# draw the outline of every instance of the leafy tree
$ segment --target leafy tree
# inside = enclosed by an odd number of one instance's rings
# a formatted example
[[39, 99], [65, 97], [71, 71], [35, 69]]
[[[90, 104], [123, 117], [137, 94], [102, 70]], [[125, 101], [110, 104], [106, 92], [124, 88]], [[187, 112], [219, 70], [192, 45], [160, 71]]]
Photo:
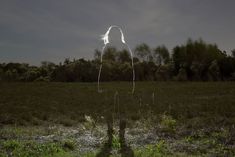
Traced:
[[113, 66], [111, 62], [103, 62], [101, 74], [101, 79], [100, 80], [101, 82], [106, 81], [112, 81], [114, 76], [113, 77], [112, 71], [113, 73]]
[[130, 63], [131, 61], [131, 57], [128, 51], [124, 49], [125, 50], [120, 51], [118, 54], [118, 62], [123, 63], [127, 62]]
[[155, 79], [158, 81], [166, 81], [170, 79], [170, 66], [168, 65], [164, 65], [160, 66], [157, 70], [155, 74]]
[[145, 80], [144, 75], [145, 75], [145, 71], [143, 66], [141, 65], [144, 63], [136, 62], [135, 65], [135, 76], [137, 81], [141, 81]]
[[95, 49], [94, 58], [94, 60], [100, 60], [101, 56], [101, 51], [100, 51], [97, 49]]
[[189, 39], [186, 44], [187, 45], [178, 46], [173, 49], [173, 53], [172, 58], [174, 63], [175, 69], [175, 73], [178, 74], [182, 64], [184, 66], [187, 74], [189, 78], [189, 79], [194, 80], [198, 79], [198, 75], [200, 75], [200, 79], [207, 79], [203, 77], [206, 76], [208, 72], [208, 69], [211, 64], [211, 62], [215, 60], [218, 61], [222, 59], [227, 56], [223, 52], [218, 49], [217, 45], [210, 44], [206, 44], [203, 40], [193, 41]]
[[135, 51], [136, 54], [140, 60], [145, 61], [151, 61], [152, 58], [151, 49], [147, 44], [143, 43], [141, 44], [136, 46]]
[[225, 57], [218, 61], [218, 63], [220, 70], [221, 75], [221, 79], [224, 80], [230, 79], [235, 71], [235, 58], [231, 57], [232, 56], [228, 56], [226, 57]]
[[121, 72], [121, 74], [119, 78], [119, 80], [127, 81], [131, 81], [132, 79], [132, 68], [130, 64], [131, 63], [126, 62], [125, 63], [120, 65], [119, 67]]
[[[41, 64], [41, 66], [39, 68], [40, 72], [40, 76], [41, 76], [40, 80], [44, 80], [46, 78], [49, 79], [51, 77], [52, 73], [56, 67], [56, 65], [54, 63], [46, 61], [42, 61]], [[43, 78], [44, 76], [45, 78]]]
[[199, 62], [196, 61], [192, 62], [192, 63], [190, 67], [190, 69], [192, 73], [192, 80], [197, 81], [201, 80], [201, 78], [203, 70], [203, 64]]
[[210, 81], [212, 79], [213, 81], [217, 81], [221, 78], [219, 78], [220, 76], [220, 72], [218, 64], [216, 60], [215, 60], [213, 61], [212, 61], [211, 65], [209, 67], [209, 71]]
[[64, 61], [64, 64], [67, 65], [71, 63], [70, 59], [68, 58], [67, 57]]
[[108, 47], [104, 52], [103, 57], [102, 57], [104, 61], [113, 61], [113, 62], [117, 60], [117, 56], [118, 52], [117, 52], [116, 48], [112, 47]]
[[186, 71], [183, 67], [181, 67], [177, 76], [177, 80], [180, 81], [187, 81], [188, 79]]
[[3, 68], [1, 63], [0, 66], [0, 81], [2, 81], [4, 76], [4, 73]]
[[24, 79], [25, 77], [25, 81], [35, 81], [40, 75], [40, 73], [36, 67], [33, 67], [29, 69], [28, 70], [25, 74]]
[[[189, 39], [184, 45], [174, 47], [171, 56], [168, 50], [165, 46], [159, 46], [152, 50], [148, 45], [144, 43], [139, 45], [134, 49], [137, 56], [133, 58], [136, 78], [137, 81], [161, 80], [164, 81], [172, 79], [183, 81], [190, 80], [196, 81], [205, 80], [235, 80], [235, 50], [232, 51], [233, 56], [229, 56], [226, 52], [219, 49], [216, 44], [209, 44], [200, 39], [194, 41]], [[100, 62], [101, 52], [95, 49], [94, 60], [76, 59], [71, 60], [67, 58], [62, 62], [57, 65], [51, 62], [43, 61], [40, 66], [31, 66], [25, 63], [4, 63], [0, 64], [0, 81], [43, 81], [82, 82], [86, 82], [97, 81], [98, 72], [100, 67]], [[132, 71], [131, 58], [129, 52], [124, 49], [119, 51], [114, 47], [107, 47], [103, 55], [102, 72], [101, 81], [112, 81], [116, 80], [125, 81], [132, 79]]]
[[232, 57], [235, 58], [235, 49], [234, 49], [230, 52], [232, 52]]
[[158, 46], [158, 47], [154, 49], [154, 57], [158, 65], [167, 64], [169, 62], [170, 58], [169, 52], [167, 48], [163, 45], [164, 46]]
[[173, 50], [173, 53], [172, 57], [175, 69], [175, 74], [178, 74], [180, 67], [181, 64], [185, 62], [186, 54], [186, 50], [184, 46], [178, 47], [180, 46], [176, 46]]

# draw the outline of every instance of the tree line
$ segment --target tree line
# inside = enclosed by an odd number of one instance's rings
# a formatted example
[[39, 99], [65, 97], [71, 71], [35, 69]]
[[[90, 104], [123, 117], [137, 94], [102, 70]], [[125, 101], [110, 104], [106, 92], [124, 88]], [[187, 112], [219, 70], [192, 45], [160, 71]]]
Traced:
[[[137, 45], [134, 50], [134, 59], [133, 57], [136, 80], [139, 81], [166, 81], [170, 80], [181, 81], [230, 81], [235, 80], [235, 48], [232, 52], [232, 55], [228, 55], [225, 51], [221, 51], [216, 44], [209, 44], [200, 39], [198, 40], [193, 40], [189, 39], [186, 43], [182, 45], [175, 46], [171, 52], [164, 45], [153, 48], [144, 43]], [[90, 60], [80, 59], [75, 59], [71, 60], [67, 58], [62, 62], [58, 64], [46, 61], [41, 62], [41, 66], [34, 66], [24, 63], [0, 63], [0, 81], [20, 81], [24, 82], [39, 81], [75, 82], [92, 82], [97, 81], [98, 72], [99, 70], [101, 53], [99, 50], [95, 50], [94, 59]], [[131, 62], [131, 57], [128, 51], [124, 49], [122, 50], [118, 50], [114, 47], [108, 47], [103, 54], [102, 73], [103, 81], [127, 81], [130, 77], [132, 69]]]

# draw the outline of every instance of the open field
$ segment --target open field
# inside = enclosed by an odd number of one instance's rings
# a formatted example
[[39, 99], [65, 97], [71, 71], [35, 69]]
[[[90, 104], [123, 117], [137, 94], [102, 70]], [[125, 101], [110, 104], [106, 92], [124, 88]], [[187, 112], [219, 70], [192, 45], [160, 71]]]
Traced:
[[[133, 150], [136, 156], [235, 156], [235, 82], [138, 82], [136, 85], [136, 90], [134, 94], [129, 93], [129, 83], [123, 82], [111, 82], [103, 84], [103, 88], [107, 90], [102, 93], [97, 93], [96, 83], [0, 83], [0, 156], [91, 156], [95, 156], [96, 152], [99, 151], [107, 138], [106, 131], [106, 119], [111, 112], [114, 123], [114, 133], [118, 134], [118, 116], [120, 113], [127, 118], [126, 140]], [[113, 139], [113, 153], [115, 155], [120, 147], [118, 137]], [[116, 90], [120, 91], [118, 95], [114, 96]]]

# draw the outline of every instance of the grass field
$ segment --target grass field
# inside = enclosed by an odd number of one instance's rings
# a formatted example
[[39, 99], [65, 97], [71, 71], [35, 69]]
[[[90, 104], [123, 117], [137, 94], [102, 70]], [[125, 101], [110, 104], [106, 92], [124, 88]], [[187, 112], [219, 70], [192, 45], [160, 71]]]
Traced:
[[[136, 86], [136, 90], [134, 94], [129, 93], [129, 83], [123, 82], [103, 83], [104, 93], [97, 93], [96, 83], [0, 83], [0, 156], [91, 156], [95, 156], [95, 154], [102, 146], [106, 138], [106, 127], [105, 118], [108, 113], [114, 113], [114, 124], [116, 132], [118, 132], [118, 113], [126, 114], [127, 120], [126, 137], [127, 141], [134, 151], [135, 156], [235, 156], [235, 82], [137, 82]], [[115, 150], [119, 148], [118, 140], [113, 140], [114, 151], [112, 152], [113, 156], [118, 156]], [[118, 96], [114, 96], [117, 89], [119, 92]]]

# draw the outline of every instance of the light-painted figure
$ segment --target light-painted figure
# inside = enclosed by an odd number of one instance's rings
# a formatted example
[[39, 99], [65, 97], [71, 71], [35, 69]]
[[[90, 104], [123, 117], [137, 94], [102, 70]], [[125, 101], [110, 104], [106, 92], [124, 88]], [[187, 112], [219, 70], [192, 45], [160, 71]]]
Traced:
[[102, 91], [102, 89], [100, 87], [100, 81], [102, 69], [103, 57], [103, 56], [105, 49], [110, 42], [109, 39], [109, 35], [110, 31], [114, 28], [118, 29], [121, 35], [121, 41], [127, 48], [130, 54], [131, 58], [132, 74], [132, 88], [131, 92], [134, 93], [135, 89], [135, 73], [133, 59], [133, 54], [128, 44], [126, 43], [122, 29], [119, 26], [113, 25], [111, 26], [110, 26], [104, 35], [103, 34], [101, 39], [104, 41], [104, 46], [102, 48], [100, 61], [100, 65], [98, 77], [98, 84], [97, 89], [98, 87], [98, 92], [101, 93]]
[[[127, 97], [131, 100], [134, 96], [135, 88], [135, 75], [133, 59], [133, 55], [131, 50], [128, 44], [126, 43], [122, 29], [118, 26], [113, 25], [108, 28], [108, 29], [104, 35], [102, 35], [102, 39], [104, 43], [104, 45], [102, 48], [100, 59], [100, 65], [98, 77], [98, 85], [97, 87], [98, 93], [101, 93], [101, 95], [108, 99], [106, 94], [108, 93], [110, 97], [108, 98], [112, 98], [112, 94], [114, 94], [113, 97], [113, 106], [112, 103], [106, 101], [107, 104], [105, 109], [104, 110], [104, 116], [107, 122], [107, 133], [108, 139], [101, 150], [96, 156], [97, 157], [106, 157], [110, 156], [112, 148], [112, 143], [115, 132], [114, 129], [114, 124], [116, 117], [119, 121], [119, 136], [120, 148], [120, 152], [123, 156], [134, 157], [134, 153], [130, 146], [126, 143], [125, 136], [125, 131], [127, 123], [126, 121], [127, 117], [126, 113], [127, 111], [125, 107], [127, 102], [118, 103], [120, 102], [118, 101], [124, 98], [122, 97]], [[115, 86], [111, 89], [115, 91], [113, 93], [105, 89], [101, 89], [100, 86], [101, 79], [102, 72], [102, 66], [103, 68], [103, 72], [107, 70], [105, 70], [105, 65], [106, 61], [104, 56], [106, 48], [107, 48], [112, 44], [109, 44], [113, 41], [109, 39], [110, 32], [113, 28], [117, 29], [120, 33], [121, 35], [121, 45], [123, 45], [128, 48], [127, 49], [130, 55], [129, 61], [132, 63], [128, 64], [130, 68], [131, 65], [130, 71], [129, 71], [122, 76], [121, 77], [126, 76], [131, 83], [131, 86], [129, 91], [124, 93], [120, 92], [120, 90], [115, 88]], [[115, 63], [119, 65], [119, 62]], [[115, 59], [112, 61], [115, 62]], [[114, 81], [116, 80], [112, 80], [110, 81]]]

